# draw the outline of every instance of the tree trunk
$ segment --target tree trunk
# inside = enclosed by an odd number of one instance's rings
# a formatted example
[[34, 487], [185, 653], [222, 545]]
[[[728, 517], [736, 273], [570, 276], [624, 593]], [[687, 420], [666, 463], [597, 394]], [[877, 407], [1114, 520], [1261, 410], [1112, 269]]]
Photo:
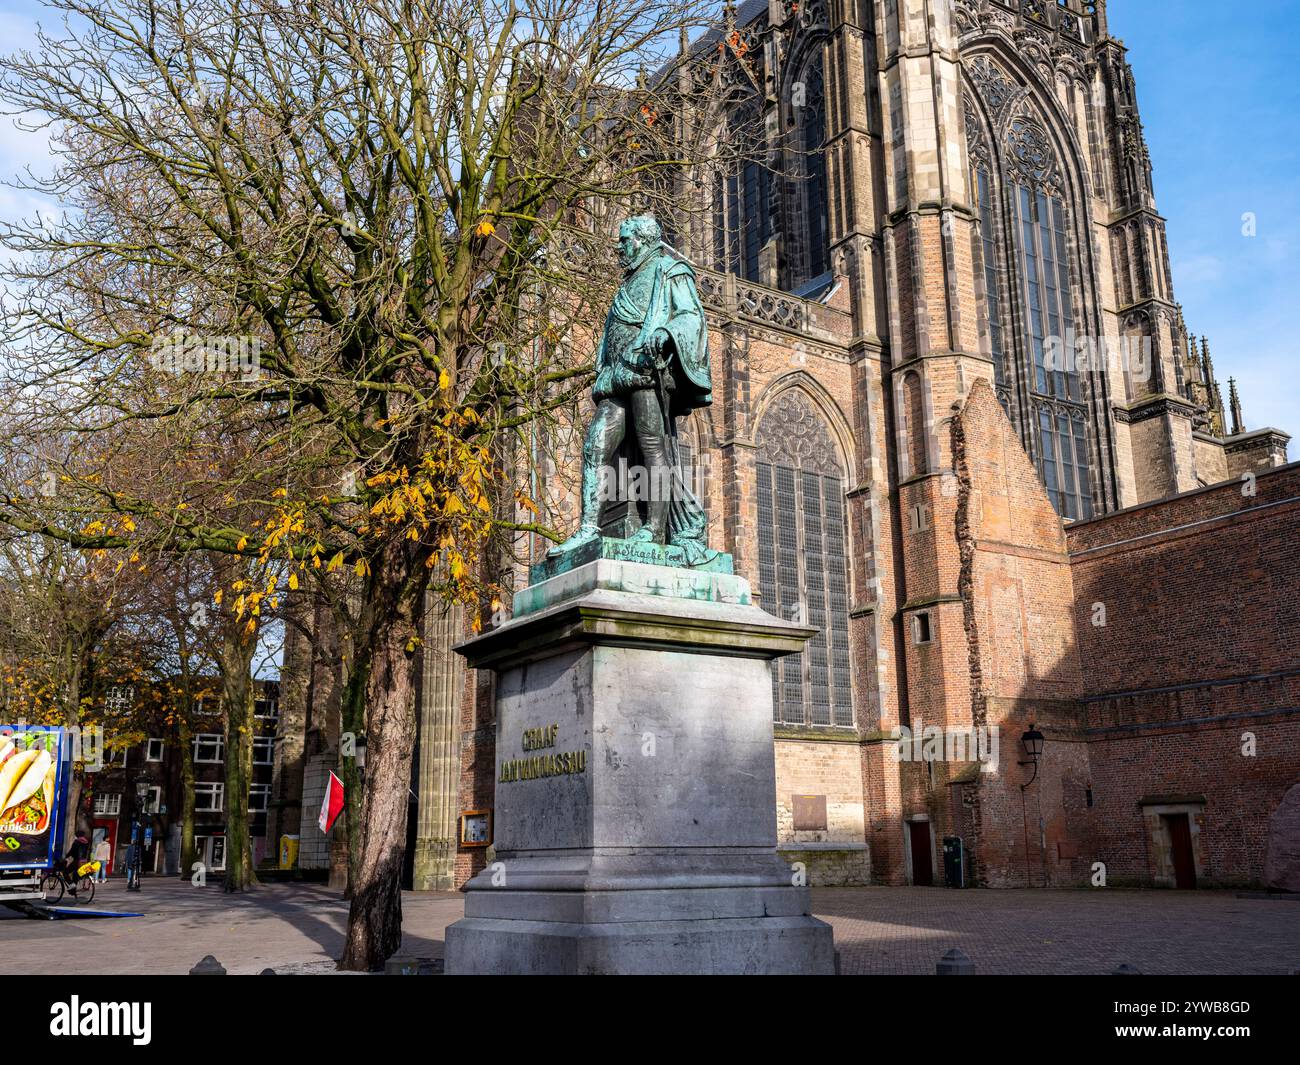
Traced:
[[[80, 728], [81, 682], [81, 667], [82, 657], [73, 641], [69, 639], [64, 643], [65, 666], [68, 678], [63, 715], [65, 728]], [[80, 804], [85, 769], [77, 770], [75, 763], [70, 763], [69, 800], [64, 816], [62, 848], [65, 852], [71, 846], [81, 819]]]
[[[362, 824], [362, 773], [357, 764], [354, 745], [352, 754], [347, 753], [349, 748], [341, 741], [340, 746], [340, 776], [344, 785], [344, 804], [343, 819], [347, 842], [347, 882], [343, 897], [351, 899], [361, 859]], [[355, 657], [343, 694], [342, 711], [342, 731], [344, 737], [353, 736], [353, 744], [366, 733], [366, 704], [370, 673], [368, 656], [364, 652]]]
[[408, 800], [416, 726], [414, 695], [416, 644], [423, 601], [423, 566], [398, 546], [389, 549], [376, 564], [370, 603], [372, 607], [367, 656], [358, 646], [358, 663], [365, 657], [370, 662], [366, 687], [367, 747], [356, 862], [342, 970], [374, 971], [399, 949], [401, 941], [401, 877], [406, 839]]
[[65, 831], [62, 846], [65, 852], [71, 845], [75, 837], [79, 822], [83, 820], [80, 809], [84, 780], [84, 773], [82, 769], [77, 769], [74, 763], [70, 763], [71, 768], [68, 795], [68, 807], [64, 825]]
[[187, 697], [186, 718], [180, 722], [178, 730], [181, 759], [181, 790], [182, 802], [180, 819], [181, 835], [180, 875], [183, 880], [192, 877], [196, 860], [194, 806], [193, 734], [188, 719], [190, 705]]
[[244, 891], [257, 883], [252, 864], [248, 808], [252, 769], [252, 741], [255, 720], [251, 664], [257, 636], [245, 633], [242, 620], [227, 618], [222, 644], [221, 663], [225, 725], [225, 745], [226, 863], [224, 891], [228, 893]]

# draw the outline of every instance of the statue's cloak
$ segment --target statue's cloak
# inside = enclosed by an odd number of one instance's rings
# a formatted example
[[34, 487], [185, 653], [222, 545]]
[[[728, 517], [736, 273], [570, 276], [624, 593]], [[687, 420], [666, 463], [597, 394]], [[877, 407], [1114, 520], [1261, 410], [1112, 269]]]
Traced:
[[[707, 548], [706, 513], [691, 489], [681, 463], [675, 420], [712, 403], [707, 323], [691, 265], [662, 243], [652, 262], [643, 263], [641, 269], [653, 270], [647, 304], [636, 299], [632, 277], [625, 280], [614, 297], [596, 356], [597, 379], [592, 393], [598, 401], [604, 394], [620, 394], [626, 390], [615, 382], [639, 378], [641, 369], [648, 375], [636, 387], [656, 387], [665, 416], [665, 433], [673, 475], [672, 498], [668, 515], [667, 541], [685, 552], [688, 565], [699, 565], [716, 553]], [[673, 345], [665, 366], [648, 367], [647, 344], [654, 331], [662, 328], [672, 337]], [[627, 324], [640, 320], [640, 327], [628, 352], [612, 351], [609, 340], [618, 323]], [[635, 436], [630, 431], [624, 441], [624, 450], [634, 462]]]
[[616, 322], [641, 321], [640, 330], [627, 361], [638, 363], [650, 337], [658, 329], [663, 328], [673, 339], [674, 352], [669, 365], [672, 378], [670, 415], [675, 418], [712, 403], [707, 321], [698, 294], [694, 270], [689, 263], [662, 245], [651, 262], [642, 266], [653, 271], [648, 306], [639, 306], [630, 291], [630, 280], [621, 285], [611, 305], [595, 360], [597, 375], [596, 398], [600, 398], [611, 378], [609, 371], [620, 354], [610, 350], [611, 326]]

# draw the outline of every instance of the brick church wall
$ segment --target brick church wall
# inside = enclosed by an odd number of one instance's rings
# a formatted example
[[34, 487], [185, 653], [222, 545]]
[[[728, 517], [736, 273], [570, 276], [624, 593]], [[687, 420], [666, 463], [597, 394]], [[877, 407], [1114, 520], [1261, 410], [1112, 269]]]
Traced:
[[[962, 556], [962, 591], [966, 649], [969, 657], [971, 724], [997, 730], [997, 763], [976, 774], [970, 766], [965, 778], [977, 785], [976, 823], [966, 833], [977, 883], [994, 887], [1057, 886], [1083, 883], [1096, 829], [1087, 807], [1088, 749], [1082, 733], [1081, 676], [1072, 615], [1073, 582], [1065, 535], [1037, 474], [990, 387], [978, 381], [951, 429], [959, 498], [955, 543]], [[1037, 774], [1021, 762], [1020, 736], [1033, 724], [1048, 738]]]
[[1072, 526], [1067, 532], [1076, 589], [1075, 624], [1086, 683], [1084, 701], [1095, 810], [1107, 831], [1098, 859], [1105, 862], [1109, 883], [1170, 883], [1160, 811], [1190, 814], [1199, 884], [1257, 884], [1261, 881], [1268, 817], [1300, 775], [1300, 541], [1300, 464], [1260, 473], [1251, 496], [1241, 482], [1231, 482]]

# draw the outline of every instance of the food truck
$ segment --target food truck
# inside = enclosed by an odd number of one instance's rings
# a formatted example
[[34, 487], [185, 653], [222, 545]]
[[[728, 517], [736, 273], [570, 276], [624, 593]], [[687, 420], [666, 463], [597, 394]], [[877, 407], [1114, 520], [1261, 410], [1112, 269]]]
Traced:
[[71, 773], [70, 733], [63, 727], [0, 724], [0, 904], [42, 898], [40, 886], [43, 877], [60, 856]]

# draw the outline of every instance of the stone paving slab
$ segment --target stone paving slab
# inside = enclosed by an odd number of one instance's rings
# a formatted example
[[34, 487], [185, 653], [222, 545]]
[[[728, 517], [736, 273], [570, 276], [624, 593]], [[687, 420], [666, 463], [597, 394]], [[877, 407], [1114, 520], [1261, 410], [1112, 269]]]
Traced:
[[[1126, 962], [1149, 974], [1284, 974], [1300, 969], [1300, 902], [1236, 897], [1231, 893], [1152, 891], [952, 891], [939, 888], [814, 888], [814, 912], [833, 925], [843, 973], [886, 975], [933, 974], [935, 961], [954, 946], [974, 960], [978, 972], [993, 974], [1103, 974]], [[144, 911], [144, 918], [44, 921], [27, 919], [0, 908], [0, 974], [183, 974], [209, 953], [234, 974], [256, 974], [269, 967], [285, 973], [330, 973], [342, 946], [348, 904], [322, 885], [271, 883], [246, 896], [223, 896], [218, 884], [196, 889], [186, 881], [148, 878], [141, 893], [126, 893], [124, 881], [112, 881], [98, 891], [94, 908]], [[424, 959], [441, 959], [445, 927], [463, 915], [463, 897], [458, 893], [405, 893], [403, 899], [406, 932], [401, 953]]]

